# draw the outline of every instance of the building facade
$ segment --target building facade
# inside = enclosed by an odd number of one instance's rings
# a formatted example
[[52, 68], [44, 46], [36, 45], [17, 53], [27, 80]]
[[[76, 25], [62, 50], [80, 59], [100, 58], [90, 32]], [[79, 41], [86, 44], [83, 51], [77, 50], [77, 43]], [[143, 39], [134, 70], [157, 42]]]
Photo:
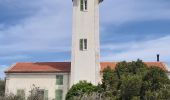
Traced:
[[[17, 63], [9, 68], [6, 72], [5, 70], [6, 76], [6, 94], [11, 94], [9, 93], [18, 94], [22, 93], [25, 97], [28, 97], [30, 94], [30, 90], [35, 87], [39, 87], [40, 91], [44, 96], [44, 98], [48, 98], [50, 100], [64, 100], [67, 92], [69, 88], [71, 80], [71, 62], [38, 62], [34, 63]], [[102, 71], [109, 66], [110, 67], [114, 70], [117, 63], [118, 62], [101, 62], [100, 65], [100, 75], [99, 79], [103, 78], [102, 77]], [[149, 66], [157, 66], [164, 70], [168, 67], [165, 63], [161, 62], [144, 62]]]

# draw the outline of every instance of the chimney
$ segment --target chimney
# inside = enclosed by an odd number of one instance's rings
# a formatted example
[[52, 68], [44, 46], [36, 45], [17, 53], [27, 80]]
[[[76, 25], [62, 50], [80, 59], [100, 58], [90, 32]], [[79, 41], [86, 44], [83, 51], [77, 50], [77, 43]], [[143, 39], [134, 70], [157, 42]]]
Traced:
[[157, 54], [157, 62], [159, 62], [160, 61], [159, 56], [161, 55]]

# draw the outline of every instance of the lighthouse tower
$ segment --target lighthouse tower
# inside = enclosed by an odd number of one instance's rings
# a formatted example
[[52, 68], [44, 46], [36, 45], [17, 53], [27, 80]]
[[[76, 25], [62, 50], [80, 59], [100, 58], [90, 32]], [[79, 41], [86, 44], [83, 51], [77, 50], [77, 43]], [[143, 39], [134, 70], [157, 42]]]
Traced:
[[100, 63], [99, 59], [100, 57], [99, 38], [99, 3], [103, 0], [73, 0], [73, 26], [72, 45], [71, 65], [71, 81], [70, 79], [71, 84], [70, 86], [77, 83], [81, 80], [86, 80], [87, 82], [91, 82], [92, 84], [97, 85], [99, 81], [100, 67]]

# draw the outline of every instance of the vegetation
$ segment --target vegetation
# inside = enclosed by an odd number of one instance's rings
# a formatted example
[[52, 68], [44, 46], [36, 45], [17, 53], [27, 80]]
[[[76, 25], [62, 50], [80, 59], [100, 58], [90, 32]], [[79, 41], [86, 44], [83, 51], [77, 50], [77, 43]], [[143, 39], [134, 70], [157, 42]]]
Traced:
[[[103, 72], [103, 74], [102, 83], [95, 86], [92, 84], [85, 81], [81, 81], [71, 87], [66, 96], [66, 100], [169, 100], [170, 96], [170, 80], [169, 80], [167, 75], [166, 74], [163, 70], [156, 66], [149, 67], [140, 60], [136, 60], [138, 61], [128, 62], [121, 62], [117, 64], [115, 69], [112, 69], [108, 66]], [[0, 100], [48, 100], [48, 98], [46, 98], [42, 97], [39, 93], [40, 89], [37, 87], [33, 86], [27, 99], [26, 97], [25, 99], [24, 95], [15, 95], [11, 94], [7, 95], [4, 96], [5, 88], [5, 84], [4, 80], [0, 80]]]
[[5, 81], [0, 79], [0, 96], [4, 96], [5, 90]]
[[96, 91], [97, 90], [96, 86], [92, 85], [92, 84], [85, 81], [81, 81], [77, 84], [72, 86], [68, 93], [67, 94], [66, 99], [71, 100], [75, 100], [76, 96], [83, 97], [84, 94], [90, 94]]
[[[104, 70], [103, 72], [103, 76], [102, 83], [97, 86], [90, 85], [91, 88], [88, 87], [90, 83], [81, 81], [80, 83], [73, 85], [73, 87], [68, 91], [66, 100], [115, 100], [168, 100], [170, 97], [170, 80], [169, 80], [167, 75], [166, 74], [163, 70], [156, 66], [149, 67], [140, 60], [136, 60], [138, 61], [128, 62], [121, 62], [117, 64], [115, 69], [114, 70], [109, 67]], [[91, 92], [86, 92], [86, 91], [90, 91]], [[69, 97], [74, 97], [74, 99], [73, 98]]]
[[[48, 100], [48, 98], [44, 98], [44, 97], [40, 92], [39, 94], [40, 90], [38, 86], [37, 88], [34, 84], [33, 87], [29, 92], [31, 92], [28, 94], [30, 94], [27, 98], [27, 100]], [[25, 97], [24, 96], [24, 98], [25, 98]]]
[[[42, 96], [41, 93], [38, 93], [41, 91], [38, 86], [37, 88], [34, 84], [33, 87], [29, 92], [29, 96], [26, 98], [24, 94], [25, 93], [14, 95], [15, 94], [2, 95], [0, 96], [0, 100], [48, 100], [48, 98], [44, 98], [43, 94]], [[2, 87], [0, 87], [0, 88], [4, 88]], [[1, 86], [3, 86], [2, 84]]]

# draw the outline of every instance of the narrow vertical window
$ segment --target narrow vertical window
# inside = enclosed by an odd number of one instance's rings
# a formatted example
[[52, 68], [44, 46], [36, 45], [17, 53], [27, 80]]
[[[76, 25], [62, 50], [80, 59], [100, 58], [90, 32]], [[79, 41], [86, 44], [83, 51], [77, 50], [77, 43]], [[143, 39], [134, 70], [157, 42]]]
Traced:
[[84, 0], [84, 6], [85, 8], [83, 9], [87, 10], [87, 0]]
[[83, 39], [80, 39], [80, 50], [83, 50]]
[[83, 11], [84, 9], [84, 0], [80, 0], [80, 10]]
[[87, 50], [87, 39], [80, 39], [80, 49], [81, 51], [86, 50]]
[[44, 90], [44, 100], [48, 100], [48, 90]]
[[80, 10], [82, 11], [86, 11], [88, 6], [87, 7], [88, 1], [86, 0], [80, 0]]
[[87, 39], [84, 39], [84, 50], [87, 50]]
[[56, 75], [56, 85], [63, 85], [63, 75]]
[[59, 89], [58, 88], [55, 92], [55, 100], [62, 100], [63, 96], [63, 90]]

